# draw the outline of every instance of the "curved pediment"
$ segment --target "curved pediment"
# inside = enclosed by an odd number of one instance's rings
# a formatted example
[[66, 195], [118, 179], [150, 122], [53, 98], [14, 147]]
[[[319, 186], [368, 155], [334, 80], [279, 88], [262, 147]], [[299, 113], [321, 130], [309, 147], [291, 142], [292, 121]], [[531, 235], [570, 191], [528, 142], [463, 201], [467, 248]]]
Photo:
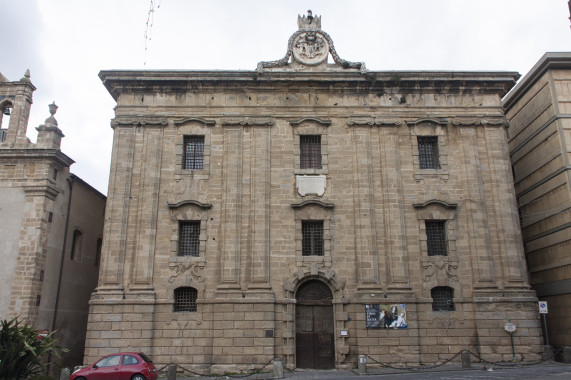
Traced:
[[444, 207], [444, 208], [453, 209], [457, 208], [457, 203], [450, 203], [446, 201], [438, 199], [432, 199], [421, 203], [415, 203], [412, 205], [416, 208], [424, 208], [434, 204], [437, 205]]
[[217, 123], [213, 120], [206, 119], [193, 117], [188, 117], [190, 118], [187, 118], [175, 120], [172, 122], [176, 125], [179, 124], [183, 124], [189, 122], [197, 122], [207, 126], [212, 126], [216, 124]]
[[187, 205], [196, 206], [202, 209], [209, 209], [213, 206], [212, 205], [208, 203], [204, 203], [194, 200], [182, 200], [184, 201], [174, 202], [167, 202], [168, 207], [171, 209], [177, 209], [183, 206]]
[[448, 120], [444, 118], [434, 119], [436, 118], [419, 118], [421, 119], [413, 120], [407, 120], [405, 121], [408, 126], [414, 126], [423, 123], [429, 123], [439, 125], [446, 125], [448, 124]]
[[295, 126], [301, 125], [302, 123], [307, 122], [314, 122], [324, 126], [328, 126], [331, 124], [331, 120], [327, 120], [311, 117], [304, 117], [306, 118], [301, 118], [297, 120], [293, 120], [289, 121], [290, 125]]
[[309, 205], [316, 205], [322, 207], [326, 209], [330, 209], [334, 208], [334, 204], [332, 203], [322, 201], [314, 199], [312, 200], [307, 200], [297, 203], [293, 203], [292, 202], [291, 207], [295, 209], [300, 209]]

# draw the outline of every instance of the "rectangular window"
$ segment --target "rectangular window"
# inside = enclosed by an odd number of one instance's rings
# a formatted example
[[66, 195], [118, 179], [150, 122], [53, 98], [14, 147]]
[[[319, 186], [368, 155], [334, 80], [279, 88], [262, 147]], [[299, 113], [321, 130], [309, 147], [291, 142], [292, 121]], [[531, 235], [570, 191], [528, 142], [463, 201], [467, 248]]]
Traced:
[[173, 312], [197, 312], [197, 289], [190, 287], [181, 287], [174, 290], [174, 305]]
[[179, 226], [178, 256], [188, 256], [199, 257], [199, 247], [200, 225], [200, 221], [180, 221]]
[[204, 135], [189, 135], [184, 137], [183, 167], [183, 169], [196, 170], [200, 170], [204, 168]]
[[322, 169], [321, 152], [321, 135], [300, 135], [300, 169]]
[[418, 145], [419, 159], [420, 169], [440, 169], [439, 157], [438, 144], [438, 136], [418, 136]]
[[425, 223], [426, 228], [427, 244], [427, 248], [428, 256], [448, 256], [447, 244], [445, 220], [426, 220]]
[[453, 300], [454, 295], [454, 291], [452, 288], [444, 286], [439, 286], [431, 289], [431, 296], [433, 299], [433, 303], [432, 305], [433, 311], [455, 311], [455, 306]]
[[302, 256], [324, 256], [323, 221], [302, 221]]

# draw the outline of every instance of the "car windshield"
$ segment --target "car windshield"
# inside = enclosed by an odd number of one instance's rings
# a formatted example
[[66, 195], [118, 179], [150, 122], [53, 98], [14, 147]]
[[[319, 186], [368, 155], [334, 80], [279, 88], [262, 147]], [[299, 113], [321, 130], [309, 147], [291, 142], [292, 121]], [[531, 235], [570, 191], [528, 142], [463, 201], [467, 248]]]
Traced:
[[139, 353], [139, 356], [147, 363], [152, 363], [152, 361], [148, 356], [143, 353]]
[[95, 364], [95, 368], [104, 367], [117, 366], [119, 363], [121, 356], [122, 355], [113, 355], [115, 356], [111, 356], [104, 358]]

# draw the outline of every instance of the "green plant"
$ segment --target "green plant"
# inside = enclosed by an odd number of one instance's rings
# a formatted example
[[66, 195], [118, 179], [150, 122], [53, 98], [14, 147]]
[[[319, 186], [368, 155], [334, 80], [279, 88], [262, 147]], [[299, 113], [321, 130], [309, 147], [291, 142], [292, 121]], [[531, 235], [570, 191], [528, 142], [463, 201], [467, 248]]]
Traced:
[[9, 321], [5, 320], [0, 321], [0, 379], [13, 380], [33, 378], [33, 377], [41, 374], [49, 363], [46, 358], [48, 354], [55, 358], [59, 357], [62, 351], [67, 351], [56, 345], [56, 340], [53, 336], [54, 332], [49, 333], [44, 337], [40, 336], [40, 331], [25, 324], [21, 326], [21, 322], [17, 317]]

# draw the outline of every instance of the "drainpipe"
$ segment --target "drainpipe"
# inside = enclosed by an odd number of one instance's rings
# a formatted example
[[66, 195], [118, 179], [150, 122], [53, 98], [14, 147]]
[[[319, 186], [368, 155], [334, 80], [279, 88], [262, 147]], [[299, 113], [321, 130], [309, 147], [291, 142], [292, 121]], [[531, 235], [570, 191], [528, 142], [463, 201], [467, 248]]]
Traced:
[[[55, 329], [59, 304], [59, 300], [60, 294], [63, 275], [63, 270], [65, 259], [65, 255], [67, 239], [69, 223], [70, 216], [70, 212], [72, 196], [73, 184], [77, 178], [74, 174], [70, 174], [69, 178], [66, 179], [69, 188], [69, 192], [67, 208], [66, 217], [65, 227], [63, 239], [63, 243], [61, 256], [56, 295], [54, 309], [52, 323], [50, 332], [53, 332]], [[48, 353], [48, 364], [47, 368], [46, 375], [49, 375], [50, 365], [52, 353]]]

